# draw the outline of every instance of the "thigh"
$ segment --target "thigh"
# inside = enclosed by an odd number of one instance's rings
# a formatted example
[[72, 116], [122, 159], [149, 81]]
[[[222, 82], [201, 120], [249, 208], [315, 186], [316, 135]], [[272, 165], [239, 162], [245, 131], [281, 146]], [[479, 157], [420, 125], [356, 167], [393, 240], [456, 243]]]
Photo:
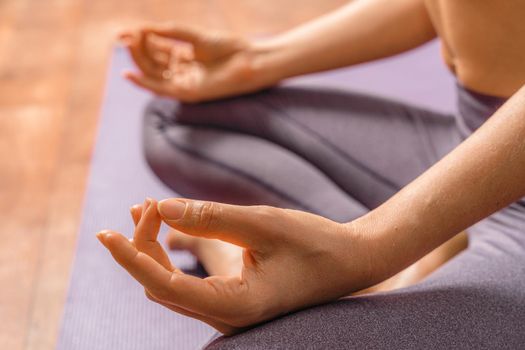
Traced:
[[459, 143], [461, 139], [453, 116], [438, 113], [382, 98], [338, 90], [315, 88], [282, 87], [250, 95], [195, 105], [179, 104], [173, 101], [161, 101], [156, 106], [156, 111], [174, 123], [212, 127], [255, 136], [269, 141], [286, 149], [307, 161], [322, 172], [344, 191], [367, 207], [372, 208], [380, 204], [421, 173]]
[[162, 181], [182, 196], [246, 205], [263, 204], [312, 212], [340, 222], [349, 221], [364, 214], [367, 209], [340, 189], [318, 169], [292, 152], [270, 142], [253, 136], [205, 127], [182, 125], [165, 119], [157, 113], [148, 112], [145, 119], [144, 134], [144, 143], [146, 158], [151, 168]]

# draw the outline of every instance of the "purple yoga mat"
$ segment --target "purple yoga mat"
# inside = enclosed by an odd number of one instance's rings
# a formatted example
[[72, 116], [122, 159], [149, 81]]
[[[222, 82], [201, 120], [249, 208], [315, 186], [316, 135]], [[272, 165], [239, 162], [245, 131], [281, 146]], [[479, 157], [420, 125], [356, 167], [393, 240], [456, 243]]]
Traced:
[[[66, 303], [58, 349], [68, 350], [137, 349], [198, 349], [215, 333], [205, 324], [170, 311], [146, 299], [143, 290], [111, 257], [93, 235], [98, 231], [108, 227], [128, 235], [132, 234], [132, 224], [129, 213], [130, 204], [141, 203], [146, 197], [165, 198], [175, 194], [158, 181], [149, 169], [142, 155], [141, 134], [143, 108], [150, 98], [150, 94], [133, 87], [120, 77], [121, 69], [133, 67], [124, 49], [117, 48], [112, 59], [96, 144], [91, 167], [69, 292]], [[196, 262], [189, 254], [179, 252], [170, 256], [176, 265], [182, 268], [195, 269]]]
[[[176, 195], [156, 179], [145, 163], [141, 148], [141, 121], [143, 110], [150, 96], [147, 92], [140, 91], [121, 79], [119, 71], [132, 66], [125, 50], [117, 48], [112, 59], [97, 140], [91, 168], [69, 291], [65, 306], [58, 349], [96, 350], [101, 349], [197, 349], [205, 345], [215, 334], [213, 329], [198, 321], [174, 313], [147, 300], [141, 287], [117, 265], [93, 235], [100, 229], [112, 228], [130, 236], [132, 225], [129, 215], [129, 206], [143, 201], [147, 195], [159, 199]], [[289, 84], [310, 84], [334, 86], [383, 95], [446, 112], [455, 112], [454, 81], [441, 62], [437, 42], [433, 42], [409, 53], [358, 67], [292, 79]], [[196, 269], [196, 262], [189, 254], [178, 252], [171, 255], [175, 265], [185, 269]]]

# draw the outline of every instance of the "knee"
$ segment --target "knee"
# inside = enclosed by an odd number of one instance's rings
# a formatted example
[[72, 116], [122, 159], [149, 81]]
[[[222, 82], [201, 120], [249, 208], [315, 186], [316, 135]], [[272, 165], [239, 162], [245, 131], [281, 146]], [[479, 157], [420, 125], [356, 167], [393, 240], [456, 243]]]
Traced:
[[146, 106], [144, 112], [144, 125], [145, 129], [152, 127], [158, 127], [167, 124], [175, 122], [177, 119], [177, 117], [180, 113], [181, 105], [178, 101], [162, 98], [153, 98]]
[[158, 175], [161, 171], [163, 160], [162, 154], [166, 154], [166, 140], [164, 134], [171, 125], [176, 122], [175, 117], [179, 108], [179, 103], [171, 100], [156, 98], [149, 102], [144, 111], [143, 119], [142, 142], [143, 156], [150, 168]]
[[161, 99], [155, 99], [147, 105], [143, 118], [142, 143], [142, 150], [143, 158], [150, 169], [159, 179], [167, 184], [171, 187], [174, 182], [185, 183], [191, 179], [189, 172], [184, 166], [180, 167], [181, 164], [188, 162], [190, 157], [187, 153], [186, 149], [192, 148], [192, 136], [195, 132], [194, 126], [184, 125], [176, 118], [181, 114], [182, 105], [176, 101]]

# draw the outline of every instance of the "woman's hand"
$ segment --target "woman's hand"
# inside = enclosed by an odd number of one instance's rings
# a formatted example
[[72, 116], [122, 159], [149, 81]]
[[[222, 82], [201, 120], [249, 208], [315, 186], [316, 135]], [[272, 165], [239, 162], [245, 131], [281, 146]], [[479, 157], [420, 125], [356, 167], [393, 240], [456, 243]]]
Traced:
[[125, 77], [137, 85], [157, 94], [177, 99], [186, 102], [196, 102], [251, 92], [272, 84], [268, 79], [269, 74], [263, 75], [257, 72], [257, 49], [249, 42], [238, 36], [228, 33], [200, 30], [180, 25], [145, 27], [138, 30], [121, 32], [120, 39], [129, 50], [134, 61], [141, 73], [126, 72]]
[[[169, 199], [158, 203], [148, 199], [144, 205], [132, 208], [132, 213], [136, 226], [133, 240], [129, 240], [120, 234], [112, 231], [102, 231], [96, 235], [118, 263], [124, 267], [145, 289], [147, 296], [152, 300], [172, 310], [206, 322], [224, 334], [232, 334], [263, 321], [309, 306], [334, 300], [369, 286], [370, 263], [366, 239], [349, 225], [339, 224], [319, 216], [299, 211], [263, 206], [237, 206], [211, 202], [194, 201], [186, 199]], [[203, 279], [185, 274], [171, 265], [167, 256], [157, 240], [161, 219], [173, 228], [190, 235], [225, 241], [243, 247], [243, 268], [239, 276], [212, 276]]]

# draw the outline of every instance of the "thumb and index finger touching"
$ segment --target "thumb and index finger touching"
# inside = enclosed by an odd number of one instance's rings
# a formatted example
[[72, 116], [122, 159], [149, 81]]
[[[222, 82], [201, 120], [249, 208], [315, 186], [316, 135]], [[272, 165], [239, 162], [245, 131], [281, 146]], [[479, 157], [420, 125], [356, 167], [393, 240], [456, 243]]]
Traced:
[[158, 202], [148, 198], [143, 205], [135, 205], [130, 210], [136, 228], [134, 237], [135, 241], [156, 241], [158, 234], [161, 220], [173, 228], [186, 234], [204, 238], [219, 239], [242, 247], [256, 249], [263, 245], [263, 241], [267, 241], [271, 228], [277, 218], [271, 214], [272, 208], [261, 206], [241, 206], [205, 201], [192, 200], [180, 198], [170, 198]]
[[[215, 326], [214, 315], [220, 319], [230, 317], [235, 304], [243, 294], [245, 289], [239, 277], [222, 277], [213, 282], [184, 274], [177, 270], [170, 270], [156, 257], [138, 247], [144, 242], [155, 243], [161, 219], [171, 226], [189, 234], [210, 238], [217, 238], [244, 246], [259, 246], [259, 227], [262, 216], [251, 217], [245, 209], [258, 207], [243, 207], [211, 202], [205, 202], [182, 199], [168, 199], [157, 203], [151, 199], [149, 205], [143, 205], [140, 210], [132, 209], [132, 216], [137, 225], [133, 243], [120, 234], [110, 231], [102, 231], [97, 236], [119, 264], [123, 267], [156, 298], [176, 308], [182, 308], [183, 313], [191, 315]], [[202, 315], [211, 315], [211, 319]]]
[[243, 247], [257, 250], [265, 248], [271, 239], [270, 235], [274, 230], [270, 227], [274, 227], [277, 219], [273, 214], [273, 208], [264, 206], [244, 206], [232, 205], [214, 202], [172, 198], [158, 202], [158, 211], [163, 221], [170, 226], [186, 234], [206, 238], [217, 239]]
[[133, 241], [138, 250], [144, 252], [149, 255], [165, 268], [172, 272], [175, 269], [172, 265], [168, 256], [163, 248], [157, 240], [161, 224], [161, 219], [157, 209], [157, 201], [147, 198], [141, 208], [140, 206], [135, 206], [130, 209], [135, 226]]

